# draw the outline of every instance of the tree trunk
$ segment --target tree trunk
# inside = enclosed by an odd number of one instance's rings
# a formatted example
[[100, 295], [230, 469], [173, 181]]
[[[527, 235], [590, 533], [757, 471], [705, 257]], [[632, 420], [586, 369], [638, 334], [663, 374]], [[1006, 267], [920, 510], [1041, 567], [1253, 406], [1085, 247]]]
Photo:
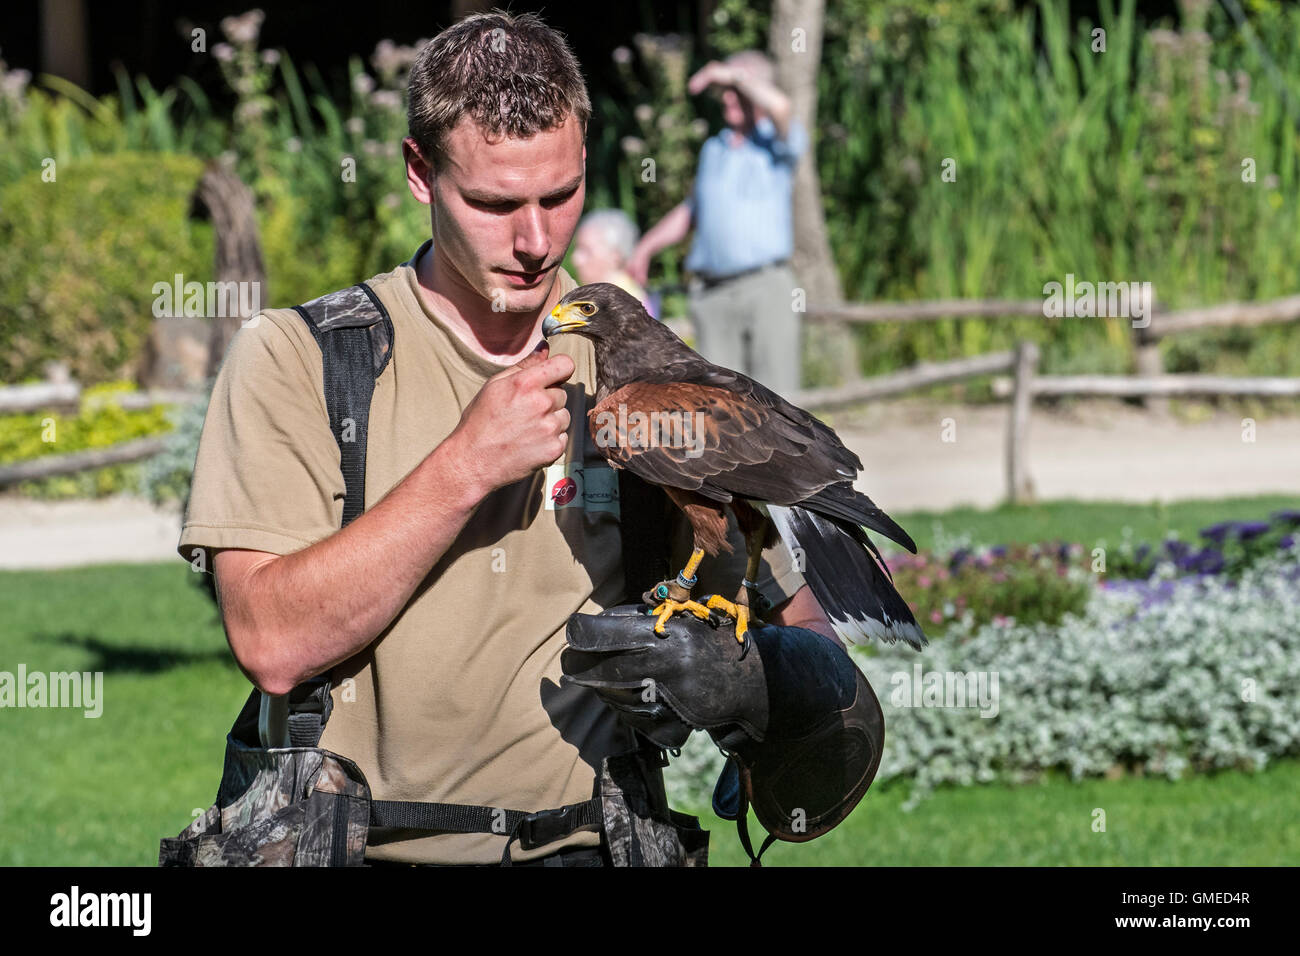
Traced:
[[[267, 304], [266, 272], [258, 234], [253, 193], [233, 171], [214, 162], [205, 170], [195, 194], [195, 201], [205, 208], [213, 224], [215, 255], [215, 278], [217, 282], [254, 283], [255, 301]], [[210, 349], [208, 359], [208, 376], [216, 375], [230, 342], [243, 321], [250, 315], [211, 316]], [[234, 300], [241, 305], [245, 296], [238, 295]]]
[[[828, 306], [842, 301], [842, 291], [827, 235], [815, 158], [817, 120], [817, 78], [822, 48], [824, 0], [774, 0], [768, 45], [776, 64], [778, 85], [791, 97], [794, 113], [809, 134], [809, 148], [798, 164], [793, 188], [795, 245], [793, 268], [805, 292], [808, 305]], [[838, 325], [805, 322], [805, 376], [814, 386], [826, 379], [847, 381], [858, 376], [857, 360], [851, 331]]]

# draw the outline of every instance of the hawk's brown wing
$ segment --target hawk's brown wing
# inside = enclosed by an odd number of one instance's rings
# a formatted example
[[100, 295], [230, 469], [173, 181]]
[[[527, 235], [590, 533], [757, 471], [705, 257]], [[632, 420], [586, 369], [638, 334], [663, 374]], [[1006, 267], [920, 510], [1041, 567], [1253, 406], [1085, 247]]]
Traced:
[[[613, 392], [588, 413], [592, 437], [611, 463], [657, 485], [692, 490], [718, 501], [729, 501], [733, 495], [781, 504], [792, 504], [805, 500], [830, 485], [853, 480], [861, 464], [830, 431], [806, 413], [765, 389], [766, 395], [728, 388], [728, 375], [754, 386], [753, 381], [721, 369], [714, 382], [639, 379]], [[653, 379], [669, 378], [673, 372], [701, 371], [669, 368], [654, 373]]]

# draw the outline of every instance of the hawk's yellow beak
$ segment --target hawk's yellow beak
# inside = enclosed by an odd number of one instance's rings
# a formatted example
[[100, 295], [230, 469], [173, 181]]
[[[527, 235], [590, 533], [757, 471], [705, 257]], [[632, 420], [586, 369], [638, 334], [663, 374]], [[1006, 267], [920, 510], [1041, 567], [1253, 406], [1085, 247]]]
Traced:
[[558, 304], [553, 311], [544, 319], [542, 329], [543, 335], [548, 337], [554, 334], [573, 331], [586, 327], [589, 323], [582, 315], [578, 307], [580, 303]]

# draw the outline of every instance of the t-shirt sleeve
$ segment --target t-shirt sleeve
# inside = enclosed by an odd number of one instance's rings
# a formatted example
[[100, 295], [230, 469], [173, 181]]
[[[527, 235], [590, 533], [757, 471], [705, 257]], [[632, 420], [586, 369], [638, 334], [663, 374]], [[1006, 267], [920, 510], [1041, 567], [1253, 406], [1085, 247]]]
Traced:
[[806, 149], [808, 144], [807, 134], [800, 120], [791, 118], [787, 134], [784, 140], [776, 135], [774, 125], [771, 129], [772, 135], [769, 141], [769, 146], [778, 162], [794, 165]]
[[303, 549], [339, 529], [344, 488], [338, 449], [330, 428], [324, 400], [320, 350], [302, 319], [290, 310], [270, 310], [256, 316], [234, 336], [214, 386], [199, 443], [190, 497], [177, 551], [192, 562], [198, 550], [237, 548], [284, 554]]

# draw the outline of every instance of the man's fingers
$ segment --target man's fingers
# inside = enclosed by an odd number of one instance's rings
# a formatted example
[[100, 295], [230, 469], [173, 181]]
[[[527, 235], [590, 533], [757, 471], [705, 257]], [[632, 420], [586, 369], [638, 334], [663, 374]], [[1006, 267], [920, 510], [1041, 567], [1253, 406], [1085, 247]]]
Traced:
[[497, 374], [492, 378], [505, 378], [530, 368], [535, 367], [545, 362], [549, 356], [549, 342], [543, 338], [538, 344], [535, 349], [512, 366]]
[[575, 368], [573, 360], [570, 356], [560, 353], [523, 370], [520, 374], [527, 376], [527, 380], [521, 383], [528, 387], [547, 387], [566, 380], [572, 375]]
[[545, 389], [552, 401], [552, 411], [558, 411], [565, 408], [567, 404], [567, 394], [563, 388], [552, 387], [552, 388]]

